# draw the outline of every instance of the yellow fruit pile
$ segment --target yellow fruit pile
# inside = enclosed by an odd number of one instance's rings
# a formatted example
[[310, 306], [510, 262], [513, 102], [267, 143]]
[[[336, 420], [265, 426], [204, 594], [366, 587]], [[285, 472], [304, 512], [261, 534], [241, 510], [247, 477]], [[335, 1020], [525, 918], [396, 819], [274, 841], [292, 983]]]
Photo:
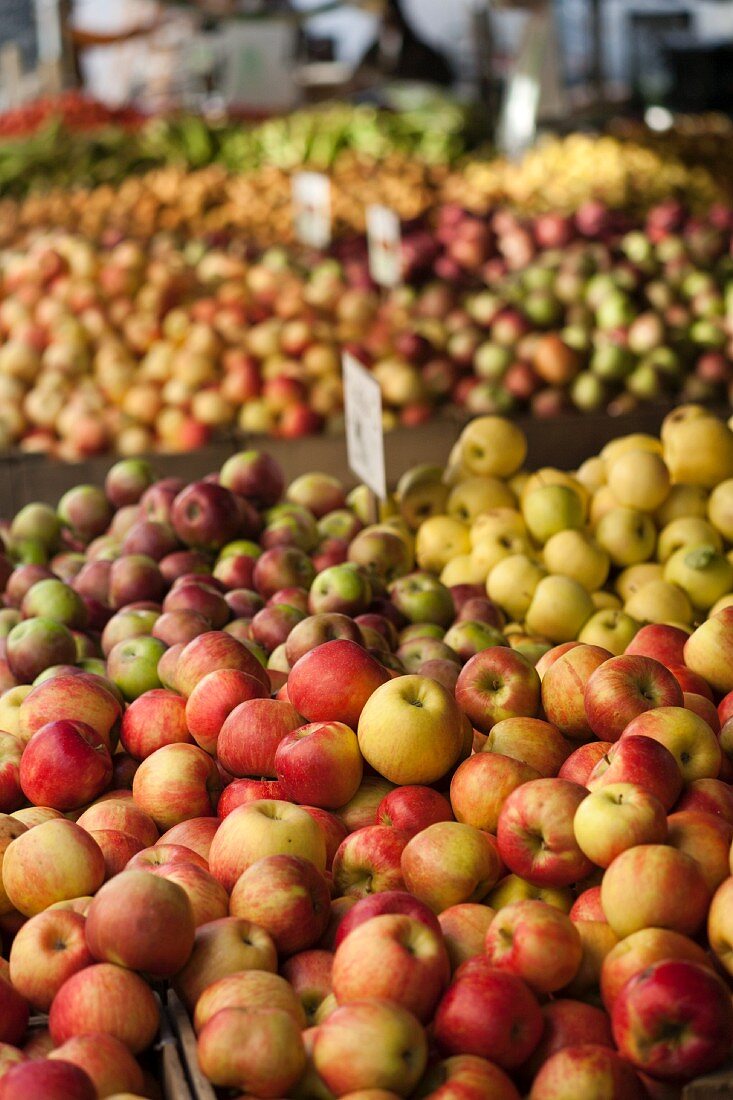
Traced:
[[678, 406], [665, 420], [659, 438], [639, 433], [615, 439], [572, 473], [549, 467], [530, 473], [523, 470], [527, 442], [517, 425], [495, 416], [479, 417], [468, 424], [455, 447], [447, 470], [421, 466], [402, 477], [395, 496], [397, 515], [385, 521], [393, 528], [413, 531], [416, 566], [437, 574], [445, 585], [481, 585], [510, 621], [504, 632], [515, 640], [545, 639], [557, 643], [577, 639], [621, 654], [643, 623], [671, 623], [688, 628], [733, 602], [733, 430], [699, 405]]

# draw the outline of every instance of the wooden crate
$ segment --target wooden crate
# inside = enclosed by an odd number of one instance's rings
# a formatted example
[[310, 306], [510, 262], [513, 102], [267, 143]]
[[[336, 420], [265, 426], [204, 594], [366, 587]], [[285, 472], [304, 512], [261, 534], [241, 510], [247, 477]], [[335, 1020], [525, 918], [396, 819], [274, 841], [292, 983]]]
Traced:
[[729, 1065], [724, 1068], [704, 1077], [694, 1080], [683, 1089], [682, 1100], [733, 1100], [733, 1066]]
[[188, 1013], [176, 993], [171, 990], [167, 994], [166, 1011], [177, 1040], [190, 1091], [187, 1095], [193, 1100], [216, 1100], [216, 1094], [212, 1086], [202, 1073], [199, 1067], [196, 1050], [196, 1039]]

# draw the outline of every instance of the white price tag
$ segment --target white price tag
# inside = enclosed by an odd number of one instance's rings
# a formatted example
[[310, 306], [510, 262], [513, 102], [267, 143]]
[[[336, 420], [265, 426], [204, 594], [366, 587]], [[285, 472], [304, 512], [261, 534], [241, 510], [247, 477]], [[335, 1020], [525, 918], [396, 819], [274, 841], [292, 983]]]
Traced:
[[322, 249], [328, 246], [331, 240], [331, 187], [329, 178], [324, 174], [312, 172], [299, 172], [292, 177], [292, 193], [296, 234], [301, 243], [317, 249]]
[[380, 205], [372, 205], [367, 208], [366, 216], [370, 274], [375, 283], [384, 287], [393, 287], [399, 285], [402, 279], [401, 230], [399, 217], [393, 209]]
[[351, 471], [383, 501], [387, 496], [382, 415], [382, 398], [378, 381], [353, 356], [345, 351], [343, 358], [344, 399], [348, 463]]

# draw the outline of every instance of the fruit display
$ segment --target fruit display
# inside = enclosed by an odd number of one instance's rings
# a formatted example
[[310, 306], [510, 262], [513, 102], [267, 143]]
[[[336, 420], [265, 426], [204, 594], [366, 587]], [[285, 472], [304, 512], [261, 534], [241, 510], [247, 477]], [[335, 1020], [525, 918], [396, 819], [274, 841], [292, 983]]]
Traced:
[[[173, 988], [191, 1016], [200, 1070], [215, 1087], [243, 1097], [493, 1097], [538, 1100], [678, 1096], [684, 1084], [724, 1065], [733, 1050], [731, 927], [733, 916], [733, 431], [700, 406], [687, 405], [669, 414], [659, 436], [620, 436], [574, 471], [525, 469], [526, 439], [514, 423], [491, 415], [468, 423], [447, 466], [408, 469], [371, 525], [365, 489], [313, 471], [286, 485], [279, 466], [261, 450], [238, 452], [203, 481], [158, 480], [145, 460], [121, 459], [100, 486], [78, 484], [57, 503], [28, 505], [3, 525], [0, 685], [0, 1098], [146, 1096], [140, 1058], [155, 1039], [159, 1019], [153, 989]], [[29, 1014], [47, 1014], [47, 1029], [27, 1036]]]
[[253, 124], [236, 117], [207, 118], [197, 114], [180, 114], [146, 119], [133, 110], [112, 111], [71, 91], [56, 99], [38, 101], [0, 117], [0, 183], [4, 195], [18, 197], [55, 188], [85, 188], [125, 183], [130, 175], [174, 165], [185, 171], [214, 165], [235, 175], [255, 173], [261, 168], [275, 168], [287, 172], [305, 167], [325, 171], [337, 168], [342, 158], [374, 167], [393, 157], [437, 166], [453, 164], [472, 142], [468, 113], [456, 103], [438, 96], [425, 105], [398, 112], [341, 104], [302, 110]]
[[[596, 202], [583, 204], [573, 217], [554, 213], [524, 219], [502, 208], [481, 219], [452, 204], [439, 208], [434, 226], [418, 219], [405, 226], [402, 243], [404, 284], [383, 294], [371, 282], [364, 237], [337, 242], [329, 257], [281, 247], [254, 253], [232, 232], [181, 242], [177, 234], [192, 217], [204, 232], [211, 190], [194, 174], [182, 190], [175, 170], [158, 178], [159, 205], [144, 206], [152, 220], [142, 241], [123, 232], [127, 211], [137, 208], [139, 180], [105, 200], [121, 228], [94, 241], [95, 206], [79, 206], [80, 232], [17, 231], [0, 256], [0, 450], [17, 446], [71, 460], [116, 449], [123, 454], [195, 449], [216, 433], [267, 433], [287, 438], [342, 427], [341, 353], [345, 347], [369, 366], [381, 387], [386, 427], [421, 424], [446, 403], [468, 414], [523, 412], [546, 417], [568, 410], [624, 412], [644, 402], [682, 399], [724, 403], [733, 382], [732, 209], [716, 206], [704, 222], [673, 199], [654, 207], [640, 222]], [[398, 183], [419, 201], [419, 166]], [[153, 233], [156, 218], [170, 231]], [[258, 210], [244, 201], [232, 210]]]

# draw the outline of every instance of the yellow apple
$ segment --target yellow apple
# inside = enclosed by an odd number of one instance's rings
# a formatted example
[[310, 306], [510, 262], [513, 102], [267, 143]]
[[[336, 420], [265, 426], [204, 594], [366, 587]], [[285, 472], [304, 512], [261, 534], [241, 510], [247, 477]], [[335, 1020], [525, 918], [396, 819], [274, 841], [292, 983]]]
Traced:
[[496, 508], [515, 508], [516, 498], [507, 484], [498, 478], [474, 476], [462, 481], [451, 490], [448, 498], [446, 510], [450, 516], [470, 525], [479, 515]]
[[598, 525], [604, 516], [619, 506], [617, 499], [608, 485], [602, 485], [594, 494], [590, 502], [589, 511], [589, 525], [592, 531], [595, 531]]
[[621, 655], [640, 628], [640, 623], [622, 610], [614, 609], [602, 609], [595, 612], [587, 621], [576, 637], [583, 644], [599, 646], [609, 651], [615, 656]]
[[664, 445], [664, 457], [674, 482], [679, 483], [698, 485], [711, 489], [721, 482], [733, 477], [733, 431], [725, 424], [712, 415], [704, 415], [668, 424], [668, 430], [663, 437]]
[[503, 507], [493, 509], [477, 517], [470, 527], [470, 538], [472, 547], [485, 539], [507, 534], [527, 536], [527, 528], [521, 513], [515, 508], [507, 508]]
[[532, 547], [526, 536], [508, 533], [503, 534], [488, 535], [474, 546], [471, 552], [471, 559], [477, 570], [482, 570], [484, 581], [499, 562], [510, 555], [523, 554], [531, 557]]
[[569, 486], [557, 484], [541, 486], [529, 493], [523, 494], [522, 505], [522, 514], [531, 535], [540, 544], [545, 544], [552, 535], [569, 528], [577, 529], [583, 526], [585, 518], [583, 503], [577, 492]]
[[604, 485], [606, 484], [606, 465], [604, 459], [599, 456], [593, 456], [582, 463], [575, 473], [576, 478], [590, 493], [594, 493]]
[[445, 564], [440, 574], [440, 581], [448, 587], [464, 584], [484, 584], [486, 577], [484, 567], [474, 562], [471, 554], [460, 554]]
[[517, 472], [524, 462], [527, 451], [526, 439], [521, 429], [514, 423], [498, 416], [487, 415], [475, 418], [463, 429], [460, 438], [460, 453], [462, 462], [473, 474], [503, 478], [507, 478]]
[[664, 563], [678, 550], [684, 547], [705, 544], [711, 545], [718, 550], [722, 550], [722, 540], [718, 531], [704, 518], [689, 516], [676, 519], [669, 522], [659, 533], [656, 557], [659, 562]]
[[695, 607], [706, 611], [719, 599], [730, 592], [733, 585], [733, 566], [724, 555], [708, 543], [677, 550], [666, 562], [664, 574], [665, 580], [680, 587]]
[[584, 624], [594, 612], [594, 605], [586, 589], [576, 581], [571, 578], [558, 575], [551, 575], [544, 578], [538, 583], [525, 618], [526, 627], [530, 633], [537, 634], [557, 643], [576, 639]]
[[655, 514], [655, 520], [660, 528], [675, 519], [687, 516], [692, 517], [706, 518], [708, 514], [708, 490], [701, 486], [689, 485], [672, 485], [667, 498]]
[[616, 591], [624, 603], [637, 591], [649, 583], [656, 580], [663, 580], [663, 565], [653, 562], [641, 562], [623, 569], [616, 578], [614, 585]]
[[713, 490], [709, 497], [707, 514], [710, 521], [728, 542], [733, 542], [733, 478], [720, 482]]
[[486, 583], [487, 595], [514, 619], [523, 621], [529, 607], [536, 588], [541, 579], [545, 576], [547, 571], [532, 558], [526, 554], [512, 554], [497, 563], [489, 573]]
[[595, 532], [597, 542], [608, 554], [613, 565], [620, 568], [648, 560], [653, 554], [656, 541], [656, 530], [652, 519], [645, 513], [639, 510], [619, 506], [606, 513], [598, 522]]
[[633, 593], [624, 605], [625, 612], [640, 623], [662, 623], [679, 622], [691, 624], [693, 620], [693, 608], [687, 595], [680, 587], [665, 580], [653, 580]]
[[468, 527], [460, 521], [447, 515], [437, 515], [429, 518], [421, 524], [416, 537], [416, 559], [420, 568], [439, 574], [446, 564], [455, 556], [469, 553], [471, 549]]
[[410, 469], [399, 480], [395, 494], [398, 502], [401, 516], [412, 530], [417, 530], [421, 522], [430, 516], [445, 513], [449, 490], [443, 481], [443, 470], [441, 466], [424, 464]]
[[653, 454], [662, 454], [662, 446], [660, 440], [653, 435], [642, 433], [632, 433], [612, 440], [605, 444], [600, 453], [600, 457], [609, 465], [622, 455], [630, 451], [644, 450]]
[[611, 609], [622, 609], [623, 605], [621, 599], [616, 595], [603, 589], [591, 593], [591, 598], [596, 610]]
[[602, 587], [607, 578], [610, 566], [608, 554], [598, 546], [594, 539], [584, 531], [567, 529], [550, 536], [544, 547], [543, 554], [545, 564], [549, 572], [569, 576], [576, 580], [591, 593]]
[[647, 512], [653, 512], [661, 506], [669, 493], [671, 482], [669, 472], [661, 455], [643, 450], [628, 450], [614, 459], [607, 462], [608, 472], [607, 483], [621, 505]]

